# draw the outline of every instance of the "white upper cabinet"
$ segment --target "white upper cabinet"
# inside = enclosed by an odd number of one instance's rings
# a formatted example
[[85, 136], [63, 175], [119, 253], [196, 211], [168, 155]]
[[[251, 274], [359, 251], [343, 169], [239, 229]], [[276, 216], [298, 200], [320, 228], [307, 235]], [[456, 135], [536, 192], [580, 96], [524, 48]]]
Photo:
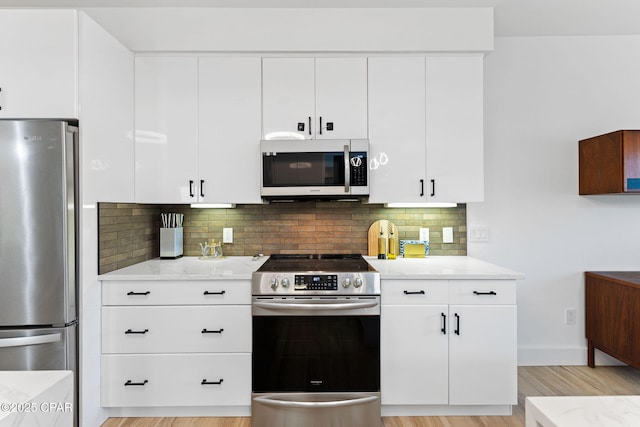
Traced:
[[367, 137], [367, 58], [263, 58], [263, 139], [354, 139]]
[[0, 118], [77, 118], [77, 71], [78, 67], [77, 22], [77, 12], [70, 10], [31, 10], [1, 10], [0, 15]]
[[373, 203], [404, 202], [409, 203], [448, 202], [469, 202], [482, 201], [484, 196], [483, 151], [483, 58], [480, 54], [424, 57], [369, 58], [369, 136], [371, 144], [371, 191], [369, 201]]
[[199, 201], [207, 203], [261, 203], [260, 188], [260, 152], [259, 148], [261, 127], [261, 58], [243, 57], [226, 58], [214, 57], [200, 57], [199, 62], [199, 141], [198, 145]]
[[479, 54], [464, 56], [439, 56], [426, 58], [426, 122], [427, 196], [427, 202], [475, 202], [484, 201], [483, 135], [483, 56]]
[[368, 76], [369, 92], [368, 106], [369, 120], [370, 157], [369, 161], [370, 175], [370, 203], [407, 202], [424, 202], [424, 180], [426, 176], [425, 163], [425, 57], [384, 58], [369, 58]]
[[198, 59], [194, 57], [136, 57], [135, 64], [135, 197], [137, 203], [187, 203], [196, 202], [200, 190], [196, 158], [197, 154], [198, 110]]

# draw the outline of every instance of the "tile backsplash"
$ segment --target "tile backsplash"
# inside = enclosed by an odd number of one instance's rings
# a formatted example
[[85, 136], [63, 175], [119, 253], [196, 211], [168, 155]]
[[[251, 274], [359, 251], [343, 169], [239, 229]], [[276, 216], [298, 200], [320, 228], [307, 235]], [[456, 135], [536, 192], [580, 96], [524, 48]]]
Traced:
[[[111, 271], [159, 256], [159, 239], [160, 213], [184, 213], [184, 256], [200, 256], [199, 243], [212, 240], [222, 241], [223, 226], [233, 228], [233, 244], [224, 244], [223, 253], [230, 256], [282, 253], [368, 253], [367, 237], [370, 225], [378, 219], [385, 219], [394, 223], [398, 229], [399, 239], [418, 239], [420, 227], [428, 227], [430, 231], [430, 255], [466, 255], [466, 204], [460, 204], [455, 208], [386, 208], [382, 205], [351, 202], [296, 202], [258, 205], [239, 205], [235, 208], [225, 209], [198, 209], [185, 205], [153, 205], [106, 203], [99, 203], [99, 275]], [[454, 243], [442, 244], [442, 227], [452, 227], [454, 231]]]

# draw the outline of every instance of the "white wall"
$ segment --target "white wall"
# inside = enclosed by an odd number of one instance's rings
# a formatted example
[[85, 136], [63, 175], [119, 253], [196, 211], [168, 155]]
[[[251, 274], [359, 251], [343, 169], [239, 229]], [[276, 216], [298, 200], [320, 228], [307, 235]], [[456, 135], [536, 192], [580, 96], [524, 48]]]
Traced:
[[[518, 287], [518, 333], [520, 365], [586, 364], [586, 341], [584, 337], [584, 270], [640, 270], [640, 196], [578, 196], [578, 140], [615, 130], [640, 128], [640, 36], [611, 36], [607, 37], [570, 37], [496, 38], [494, 51], [485, 58], [485, 203], [468, 204], [468, 227], [485, 226], [489, 228], [489, 243], [468, 243], [468, 254], [523, 272], [527, 276]], [[570, 326], [564, 324], [565, 308], [577, 308], [577, 325]], [[596, 362], [605, 362], [607, 358], [597, 357]]]

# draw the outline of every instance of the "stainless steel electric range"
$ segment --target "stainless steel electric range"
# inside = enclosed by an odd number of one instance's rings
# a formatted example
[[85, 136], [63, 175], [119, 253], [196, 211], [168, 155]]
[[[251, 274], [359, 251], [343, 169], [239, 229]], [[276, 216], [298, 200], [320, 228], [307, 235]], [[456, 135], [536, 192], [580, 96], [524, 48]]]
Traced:
[[380, 275], [361, 255], [272, 255], [252, 277], [253, 352], [252, 361], [252, 427], [304, 426], [309, 427], [371, 427], [380, 425]]

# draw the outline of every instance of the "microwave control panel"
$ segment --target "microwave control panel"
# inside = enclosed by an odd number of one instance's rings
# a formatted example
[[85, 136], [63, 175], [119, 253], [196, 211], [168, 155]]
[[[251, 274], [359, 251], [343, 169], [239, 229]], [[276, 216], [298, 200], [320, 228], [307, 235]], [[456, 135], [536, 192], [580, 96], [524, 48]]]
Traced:
[[353, 186], [367, 186], [367, 159], [366, 152], [350, 152], [350, 170], [351, 180], [350, 184]]

